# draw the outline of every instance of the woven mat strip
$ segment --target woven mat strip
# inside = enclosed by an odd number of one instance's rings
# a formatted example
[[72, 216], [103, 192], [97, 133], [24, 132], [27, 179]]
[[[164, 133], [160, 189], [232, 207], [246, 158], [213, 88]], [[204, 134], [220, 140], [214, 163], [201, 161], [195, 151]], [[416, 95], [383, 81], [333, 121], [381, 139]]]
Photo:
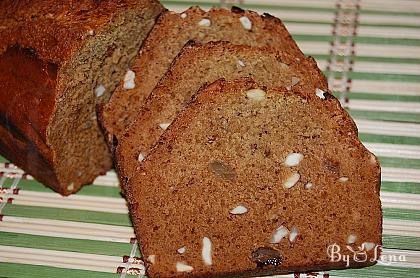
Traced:
[[[236, 5], [261, 12], [268, 12], [283, 19], [305, 53], [314, 56], [330, 80], [331, 86], [355, 118], [360, 131], [360, 137], [369, 149], [379, 156], [384, 167], [381, 197], [384, 204], [384, 245], [387, 254], [393, 256], [406, 255], [407, 261], [388, 264], [380, 264], [370, 268], [322, 273], [298, 274], [280, 277], [420, 277], [420, 211], [419, 207], [420, 183], [420, 30], [420, 1], [402, 0], [327, 1], [257, 0], [229, 1], [204, 0], [200, 1], [163, 1], [168, 8], [180, 11], [197, 4], [207, 8], [213, 5]], [[111, 172], [97, 179], [92, 186], [85, 187], [75, 197], [63, 198], [47, 189], [0, 156], [0, 251], [1, 255], [0, 274], [12, 277], [38, 276], [43, 277], [118, 277], [144, 275], [144, 269], [124, 203], [118, 193], [118, 183], [115, 173]], [[333, 38], [345, 38], [353, 43], [343, 44]], [[25, 258], [24, 252], [33, 255]]]

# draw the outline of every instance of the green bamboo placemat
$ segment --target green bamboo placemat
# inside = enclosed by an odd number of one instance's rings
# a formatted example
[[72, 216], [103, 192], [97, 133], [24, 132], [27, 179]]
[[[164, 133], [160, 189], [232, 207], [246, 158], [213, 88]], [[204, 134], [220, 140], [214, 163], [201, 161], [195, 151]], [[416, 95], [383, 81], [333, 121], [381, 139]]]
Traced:
[[[355, 119], [359, 129], [360, 137], [366, 146], [379, 157], [382, 167], [381, 197], [384, 215], [384, 234], [383, 239], [384, 257], [381, 263], [369, 268], [321, 273], [287, 275], [283, 277], [420, 277], [420, 1], [410, 0], [366, 0], [362, 1], [292, 0], [268, 0], [218, 1], [214, 0], [186, 1], [161, 1], [171, 10], [182, 11], [192, 5], [199, 5], [204, 8], [234, 4], [243, 8], [270, 13], [282, 19], [305, 53], [315, 57], [320, 67], [324, 71], [335, 94]], [[76, 196], [62, 197], [40, 184], [0, 157], [0, 277], [131, 277], [144, 274], [144, 268], [124, 201], [120, 194], [115, 173], [111, 172], [96, 179], [93, 185], [84, 187]]]

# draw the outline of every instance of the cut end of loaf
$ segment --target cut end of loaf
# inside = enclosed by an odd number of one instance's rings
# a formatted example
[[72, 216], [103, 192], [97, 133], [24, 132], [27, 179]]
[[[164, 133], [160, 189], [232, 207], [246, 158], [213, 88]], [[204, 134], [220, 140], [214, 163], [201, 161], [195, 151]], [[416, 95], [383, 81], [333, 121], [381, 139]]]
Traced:
[[[2, 137], [0, 148], [0, 152], [35, 178], [63, 195], [68, 195], [79, 190], [82, 185], [90, 183], [100, 174], [104, 174], [112, 165], [111, 157], [98, 126], [95, 111], [95, 105], [106, 101], [129, 67], [132, 58], [136, 55], [140, 45], [154, 24], [156, 18], [163, 8], [157, 1], [128, 1], [117, 5], [113, 3], [100, 3], [95, 6], [82, 0], [83, 11], [69, 9], [66, 3], [53, 10], [45, 17], [43, 13], [31, 18], [31, 25], [25, 21], [28, 14], [36, 13], [41, 6], [48, 10], [49, 1], [35, 7], [33, 3], [23, 6], [7, 1], [2, 2], [2, 6], [19, 12], [7, 14], [5, 23], [9, 28], [2, 30], [0, 71], [2, 80], [0, 97], [3, 104], [0, 114], [5, 114], [4, 121], [0, 120]], [[93, 26], [84, 25], [85, 16]], [[66, 11], [66, 18], [60, 15], [61, 8]], [[71, 22], [72, 28], [64, 30]], [[2, 48], [9, 43], [11, 48]], [[48, 44], [45, 38], [48, 33]]]
[[[76, 192], [82, 185], [92, 181], [97, 176], [104, 173], [112, 167], [111, 157], [101, 131], [98, 125], [95, 106], [107, 101], [115, 88], [120, 82], [124, 82], [124, 77], [129, 71], [130, 63], [135, 56], [143, 40], [153, 25], [156, 17], [161, 9], [157, 5], [147, 10], [137, 8], [119, 15], [103, 30], [96, 33], [79, 52], [73, 61], [73, 67], [67, 69], [66, 75], [71, 78], [61, 80], [62, 84], [74, 84], [70, 90], [64, 90], [59, 100], [60, 108], [54, 115], [50, 131], [50, 143], [55, 151], [57, 169], [60, 174], [59, 178], [69, 193]], [[63, 124], [63, 119], [71, 120], [72, 124]], [[132, 85], [131, 74], [129, 80], [125, 80]]]

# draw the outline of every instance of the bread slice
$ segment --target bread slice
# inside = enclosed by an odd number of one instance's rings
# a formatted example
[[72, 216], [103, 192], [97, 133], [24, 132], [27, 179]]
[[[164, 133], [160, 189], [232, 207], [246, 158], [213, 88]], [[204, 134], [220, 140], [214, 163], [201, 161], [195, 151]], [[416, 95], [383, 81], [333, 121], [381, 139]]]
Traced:
[[106, 106], [99, 109], [99, 116], [108, 141], [112, 149], [113, 142], [117, 142], [125, 130], [136, 117], [144, 102], [184, 45], [191, 39], [201, 43], [212, 41], [229, 41], [235, 44], [242, 44], [256, 46], [271, 46], [281, 50], [286, 51], [297, 57], [303, 57], [302, 53], [280, 20], [268, 14], [260, 15], [251, 11], [247, 11], [234, 7], [231, 11], [224, 9], [214, 8], [207, 12], [197, 7], [193, 7], [180, 14], [169, 11], [161, 15], [157, 23], [141, 48], [132, 68], [134, 81], [126, 84], [121, 83]]
[[[327, 90], [327, 82], [312, 58], [299, 57], [267, 47], [260, 48], [249, 46], [234, 45], [226, 42], [211, 42], [204, 45], [199, 45], [192, 43], [188, 44], [174, 62], [168, 71], [156, 87], [133, 123], [119, 142], [115, 156], [116, 166], [120, 176], [126, 178], [130, 176], [133, 171], [147, 154], [150, 148], [154, 146], [166, 128], [176, 116], [188, 103], [200, 87], [215, 81], [220, 78], [233, 79], [251, 76], [258, 82], [266, 86], [277, 85], [288, 87], [300, 86], [304, 85], [312, 88], [308, 94], [315, 96], [315, 89]], [[124, 188], [124, 179], [121, 184]]]
[[[211, 277], [232, 276], [236, 277], [345, 268], [346, 261], [337, 259], [338, 253], [349, 256], [349, 267], [359, 267], [373, 264], [380, 254], [381, 236], [381, 206], [379, 197], [380, 169], [377, 159], [362, 145], [357, 136], [357, 130], [349, 116], [332, 95], [318, 91], [319, 98], [308, 97], [308, 91], [315, 93], [312, 86], [268, 89], [249, 79], [242, 79], [230, 82], [218, 81], [200, 91], [194, 101], [178, 116], [140, 166], [127, 185], [127, 198], [134, 226], [144, 257], [148, 259], [146, 266], [149, 277]], [[355, 261], [352, 250], [358, 253]], [[335, 253], [335, 262], [329, 257]]]
[[32, 0], [25, 1], [1, 0], [0, 6], [0, 154], [11, 161], [41, 182], [65, 196], [76, 191], [83, 185], [91, 183], [95, 177], [111, 168], [112, 162], [109, 152], [96, 120], [95, 104], [108, 101], [110, 93], [123, 77], [142, 42], [153, 26], [157, 17], [164, 9], [156, 0], [95, 1], [89, 0], [74, 1]]

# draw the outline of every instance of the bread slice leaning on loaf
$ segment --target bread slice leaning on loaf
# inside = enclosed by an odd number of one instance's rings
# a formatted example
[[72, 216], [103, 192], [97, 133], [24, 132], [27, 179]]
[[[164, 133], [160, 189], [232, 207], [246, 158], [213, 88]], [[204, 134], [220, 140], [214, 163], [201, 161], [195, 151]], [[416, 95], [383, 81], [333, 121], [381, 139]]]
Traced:
[[268, 47], [261, 48], [241, 45], [236, 45], [226, 42], [211, 42], [204, 45], [189, 43], [184, 48], [172, 64], [169, 70], [154, 89], [134, 121], [120, 140], [115, 155], [116, 167], [119, 173], [122, 187], [133, 171], [156, 143], [167, 127], [181, 110], [187, 105], [199, 88], [220, 78], [233, 79], [251, 76], [262, 85], [279, 85], [291, 88], [302, 84], [313, 89], [307, 93], [315, 97], [316, 88], [327, 91], [327, 83], [325, 78], [317, 67], [316, 62], [311, 58], [300, 57]]
[[[294, 86], [291, 90], [281, 87], [270, 89], [249, 79], [241, 79], [229, 82], [218, 81], [201, 90], [190, 105], [181, 112], [127, 183], [127, 198], [134, 226], [146, 264], [148, 277], [239, 277], [357, 267], [372, 265], [379, 258], [381, 241], [381, 206], [379, 197], [380, 169], [377, 159], [361, 143], [352, 120], [336, 98], [325, 92], [314, 98], [307, 95], [314, 90], [312, 86]], [[342, 255], [350, 255], [349, 265], [343, 260], [331, 261], [332, 248]], [[352, 251], [360, 252], [359, 261], [355, 260]]]
[[121, 138], [125, 130], [137, 116], [140, 109], [160, 79], [165, 73], [174, 59], [189, 40], [194, 40], [201, 43], [212, 41], [228, 41], [232, 43], [255, 46], [271, 46], [283, 51], [286, 51], [297, 57], [304, 57], [302, 53], [280, 20], [268, 14], [260, 15], [251, 11], [247, 11], [234, 7], [230, 10], [214, 8], [206, 12], [197, 7], [193, 7], [182, 13], [166, 12], [161, 15], [155, 26], [141, 48], [130, 71], [127, 75], [127, 82], [122, 82], [116, 90], [108, 104], [99, 108], [99, 117], [112, 151], [116, 144]]
[[144, 0], [94, 1], [90, 0], [74, 1], [31, 0], [27, 1], [1, 0], [0, 6], [0, 154], [4, 156], [38, 180], [65, 196], [76, 191], [84, 184], [91, 183], [95, 177], [111, 168], [112, 160], [96, 120], [95, 104], [108, 101], [111, 92], [122, 78], [145, 38], [153, 26], [156, 18], [164, 9], [156, 0]]

